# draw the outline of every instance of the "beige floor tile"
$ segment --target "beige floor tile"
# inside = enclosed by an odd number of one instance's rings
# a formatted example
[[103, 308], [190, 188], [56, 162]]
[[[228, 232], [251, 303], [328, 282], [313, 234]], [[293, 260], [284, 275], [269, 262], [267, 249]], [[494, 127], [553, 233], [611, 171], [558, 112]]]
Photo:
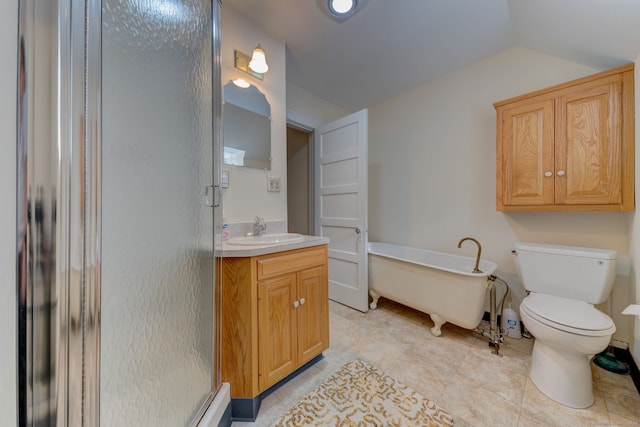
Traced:
[[614, 413], [609, 413], [611, 424], [611, 426], [620, 427], [636, 427], [640, 426], [640, 421], [627, 419], [627, 418], [620, 416]]
[[505, 368], [517, 373], [528, 375], [531, 358], [531, 352], [525, 353], [509, 345], [501, 346], [499, 350], [499, 356], [497, 356], [490, 351], [488, 345], [488, 341], [486, 340], [478, 340], [474, 345], [474, 353], [483, 358], [486, 364], [485, 368], [490, 370], [497, 369], [501, 369]]
[[467, 382], [462, 379], [451, 384], [445, 389], [442, 395], [442, 399], [437, 403], [456, 417], [460, 417], [473, 426], [517, 426], [520, 412], [520, 406], [508, 401], [485, 389], [481, 386], [477, 387], [473, 383]]
[[623, 375], [610, 372], [603, 369], [599, 367], [593, 363], [590, 364], [593, 366], [592, 372], [596, 372], [598, 376], [596, 381], [602, 384], [607, 384], [626, 393], [634, 393], [638, 394], [638, 392], [634, 385], [633, 381], [629, 375]]
[[431, 359], [425, 354], [417, 354], [412, 351], [408, 351], [398, 355], [398, 356], [385, 371], [390, 375], [412, 388], [434, 402], [438, 402], [449, 381], [451, 374], [446, 372], [453, 370], [453, 366], [442, 362]]
[[[264, 399], [256, 423], [234, 423], [233, 427], [252, 426], [269, 426], [326, 378], [352, 359], [360, 357], [422, 394], [451, 413], [457, 427], [478, 426], [566, 427], [579, 426], [640, 426], [640, 397], [630, 377], [613, 374], [596, 367], [592, 368], [596, 401], [592, 407], [585, 409], [566, 408], [543, 395], [528, 378], [528, 374], [534, 340], [506, 338], [500, 351], [502, 358], [491, 354], [487, 338], [451, 324], [444, 324], [441, 337], [434, 337], [429, 330], [433, 325], [428, 315], [382, 298], [377, 309], [362, 313], [334, 302], [330, 303], [331, 347], [325, 351], [323, 359]], [[482, 327], [488, 330], [488, 324], [482, 323]]]
[[607, 409], [610, 414], [614, 414], [619, 416], [636, 422], [640, 422], [640, 394], [634, 390], [630, 390], [626, 387], [604, 382], [600, 382], [599, 384], [603, 391]]
[[461, 376], [466, 381], [478, 388], [482, 388], [490, 392], [494, 393], [502, 398], [520, 406], [523, 398], [525, 386], [527, 379], [527, 374], [509, 368], [508, 361], [503, 362], [500, 358], [495, 356], [487, 362], [487, 358], [471, 353], [460, 367], [453, 381], [459, 381]]
[[584, 409], [576, 409], [567, 407], [556, 402], [544, 395], [533, 383], [530, 378], [527, 378], [522, 405], [522, 409], [525, 415], [541, 423], [540, 425], [579, 426], [586, 425], [608, 425], [610, 422], [606, 407], [602, 390], [594, 383], [594, 392], [595, 402], [591, 407]]

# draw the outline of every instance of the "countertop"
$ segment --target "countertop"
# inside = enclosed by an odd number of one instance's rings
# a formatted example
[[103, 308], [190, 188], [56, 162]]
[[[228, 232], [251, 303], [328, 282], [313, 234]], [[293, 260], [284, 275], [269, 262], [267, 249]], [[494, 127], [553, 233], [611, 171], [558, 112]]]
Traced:
[[263, 255], [297, 249], [321, 245], [330, 243], [328, 237], [314, 236], [310, 236], [304, 235], [302, 241], [292, 243], [261, 245], [234, 245], [223, 242], [221, 254], [222, 257], [249, 257]]

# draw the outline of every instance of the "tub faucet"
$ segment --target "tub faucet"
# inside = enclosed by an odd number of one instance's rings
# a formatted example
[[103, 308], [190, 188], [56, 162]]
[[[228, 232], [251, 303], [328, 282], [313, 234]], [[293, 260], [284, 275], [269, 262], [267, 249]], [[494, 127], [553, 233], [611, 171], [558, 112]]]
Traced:
[[461, 248], [462, 243], [467, 240], [471, 240], [471, 241], [475, 242], [478, 247], [477, 258], [476, 256], [475, 266], [473, 270], [473, 273], [481, 273], [481, 270], [478, 268], [480, 260], [481, 254], [481, 245], [478, 240], [475, 239], [471, 237], [466, 237], [462, 239], [461, 239], [456, 247]]
[[263, 218], [259, 216], [256, 216], [255, 221], [253, 225], [253, 230], [252, 235], [255, 236], [259, 236], [265, 233], [267, 226], [265, 223]]

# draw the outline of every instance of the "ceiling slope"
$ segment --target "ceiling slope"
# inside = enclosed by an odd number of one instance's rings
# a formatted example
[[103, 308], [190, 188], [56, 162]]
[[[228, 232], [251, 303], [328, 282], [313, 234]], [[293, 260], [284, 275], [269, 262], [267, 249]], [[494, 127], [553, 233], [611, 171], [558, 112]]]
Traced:
[[226, 0], [223, 7], [231, 7], [286, 44], [287, 80], [324, 99], [352, 111], [374, 104], [512, 46], [523, 46], [595, 68], [604, 69], [633, 61], [640, 52], [640, 0], [366, 0], [363, 8], [346, 21], [339, 23], [330, 19], [320, 8], [321, 0]]

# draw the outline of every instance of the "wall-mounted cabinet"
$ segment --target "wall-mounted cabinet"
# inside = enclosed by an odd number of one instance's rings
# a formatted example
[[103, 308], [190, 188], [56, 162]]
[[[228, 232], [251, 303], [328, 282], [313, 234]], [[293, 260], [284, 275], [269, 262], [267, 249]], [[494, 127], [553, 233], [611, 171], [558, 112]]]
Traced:
[[633, 64], [625, 66], [493, 104], [497, 113], [496, 178], [496, 210], [501, 211], [630, 211], [634, 209], [634, 113]]
[[222, 291], [222, 380], [230, 383], [232, 399], [254, 399], [269, 388], [323, 352], [329, 345], [328, 277], [327, 270], [327, 244], [259, 256], [222, 258]]

